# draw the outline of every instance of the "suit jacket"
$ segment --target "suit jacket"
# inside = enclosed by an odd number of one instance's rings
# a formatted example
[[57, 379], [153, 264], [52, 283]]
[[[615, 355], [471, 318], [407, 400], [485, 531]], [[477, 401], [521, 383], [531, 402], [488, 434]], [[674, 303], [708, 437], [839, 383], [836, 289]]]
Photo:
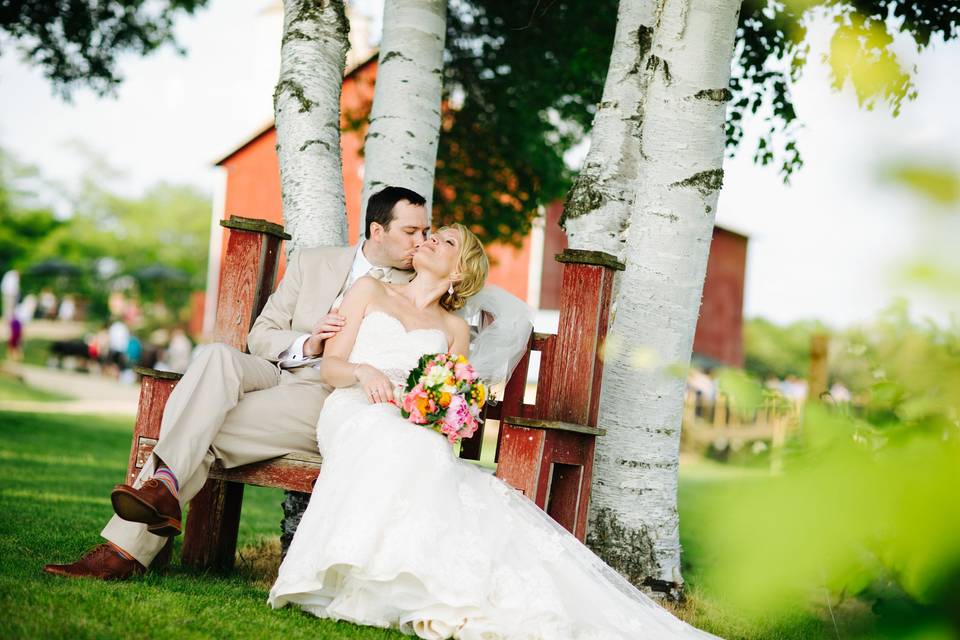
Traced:
[[[287, 269], [276, 291], [271, 295], [249, 332], [247, 342], [250, 353], [275, 362], [280, 354], [291, 346], [296, 339], [305, 333], [310, 333], [316, 322], [331, 309], [334, 302], [342, 291], [351, 271], [357, 247], [322, 247], [298, 250], [288, 262]], [[398, 281], [402, 278], [409, 280], [413, 273], [394, 270], [392, 281]], [[320, 373], [309, 367], [298, 367], [297, 374]]]

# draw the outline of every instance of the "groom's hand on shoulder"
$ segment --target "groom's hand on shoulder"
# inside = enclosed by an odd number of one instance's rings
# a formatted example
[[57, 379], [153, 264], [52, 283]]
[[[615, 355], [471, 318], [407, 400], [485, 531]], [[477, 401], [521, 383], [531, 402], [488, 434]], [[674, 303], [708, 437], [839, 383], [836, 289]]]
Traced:
[[304, 355], [308, 357], [320, 356], [323, 352], [324, 341], [334, 336], [341, 331], [345, 323], [345, 317], [340, 314], [338, 308], [333, 308], [314, 325], [310, 337], [305, 341], [303, 349]]

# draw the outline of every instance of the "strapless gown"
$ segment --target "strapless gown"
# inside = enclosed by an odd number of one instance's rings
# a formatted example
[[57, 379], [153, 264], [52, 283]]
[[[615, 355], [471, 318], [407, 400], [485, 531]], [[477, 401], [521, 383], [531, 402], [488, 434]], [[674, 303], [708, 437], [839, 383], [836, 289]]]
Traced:
[[[714, 638], [674, 617], [624, 579], [528, 499], [484, 469], [456, 457], [447, 439], [433, 431], [407, 422], [392, 404], [369, 404], [362, 390], [356, 386], [335, 390], [326, 401], [318, 422], [317, 438], [324, 465], [268, 600], [274, 608], [291, 603], [319, 617], [389, 628], [426, 639], [616, 640]], [[406, 330], [398, 319], [379, 311], [364, 317], [349, 361], [373, 365], [400, 383], [423, 354], [447, 351], [446, 336], [439, 330]]]

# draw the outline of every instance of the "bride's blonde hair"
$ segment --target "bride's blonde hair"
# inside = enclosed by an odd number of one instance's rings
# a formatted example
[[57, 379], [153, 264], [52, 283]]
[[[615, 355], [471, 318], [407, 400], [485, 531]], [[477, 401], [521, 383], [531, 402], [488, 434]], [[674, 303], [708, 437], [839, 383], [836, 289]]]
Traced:
[[441, 307], [449, 311], [454, 311], [463, 307], [468, 297], [476, 294], [483, 288], [489, 269], [489, 261], [482, 244], [475, 234], [462, 224], [456, 223], [439, 230], [450, 229], [456, 230], [460, 234], [461, 240], [457, 270], [461, 276], [460, 280], [453, 283], [453, 293], [444, 293], [440, 300]]

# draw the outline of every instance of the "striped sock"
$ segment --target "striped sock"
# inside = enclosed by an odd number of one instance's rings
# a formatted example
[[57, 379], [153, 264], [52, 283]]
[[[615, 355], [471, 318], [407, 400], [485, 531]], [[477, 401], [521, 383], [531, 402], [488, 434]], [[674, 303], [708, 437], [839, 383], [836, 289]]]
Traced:
[[129, 554], [121, 548], [114, 543], [110, 542], [109, 544], [116, 553], [122, 558], [129, 560], [134, 560], [133, 556]]
[[162, 465], [154, 471], [153, 478], [163, 483], [174, 497], [178, 497], [178, 492], [179, 488], [177, 479], [173, 472], [165, 465]]

